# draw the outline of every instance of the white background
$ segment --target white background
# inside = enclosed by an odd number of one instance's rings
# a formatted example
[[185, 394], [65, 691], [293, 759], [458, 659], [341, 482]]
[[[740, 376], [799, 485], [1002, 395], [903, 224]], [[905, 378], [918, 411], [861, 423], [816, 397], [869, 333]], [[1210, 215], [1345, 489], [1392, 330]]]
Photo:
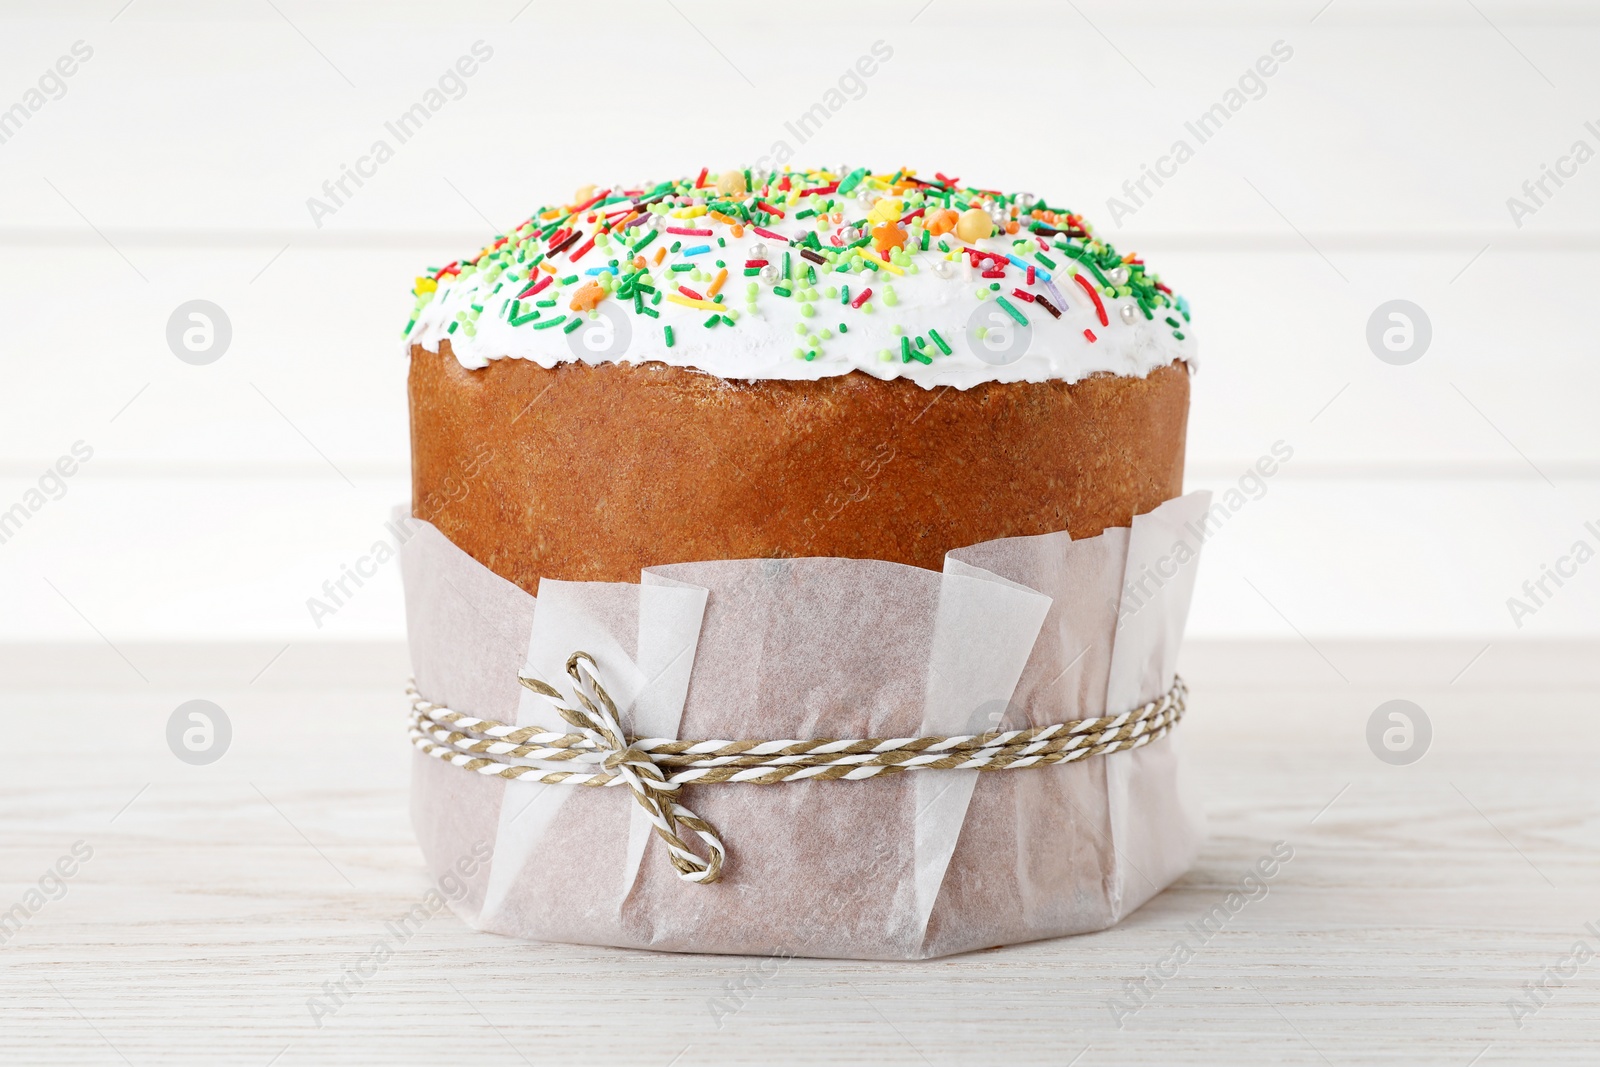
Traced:
[[[1518, 630], [1505, 602], [1600, 519], [1600, 357], [1594, 295], [1600, 239], [1600, 160], [1589, 163], [1518, 229], [1505, 202], [1580, 137], [1598, 150], [1600, 10], [1581, 3], [1059, 3], [965, 4], [955, 0], [751, 5], [704, 2], [371, 4], [260, 0], [200, 4], [112, 1], [6, 6], [0, 42], [0, 109], [15, 102], [78, 40], [94, 55], [0, 150], [0, 511], [80, 439], [95, 456], [0, 552], [0, 641], [389, 640], [404, 634], [398, 574], [392, 565], [319, 630], [304, 602], [381, 537], [388, 508], [409, 495], [402, 329], [414, 273], [475, 250], [487, 235], [587, 182], [653, 177], [746, 163], [786, 138], [802, 163], [916, 167], [1072, 204], [1123, 250], [1140, 250], [1194, 306], [1202, 356], [1190, 419], [1189, 486], [1223, 489], [1280, 439], [1295, 457], [1207, 547], [1190, 634], [1199, 637], [1579, 638], [1600, 635], [1600, 561], [1592, 562]], [[480, 39], [495, 53], [454, 99], [339, 212], [316, 228], [305, 204]], [[1118, 229], [1105, 204], [1280, 39], [1294, 55], [1159, 194]], [[164, 340], [168, 315], [193, 297], [218, 302], [233, 322], [232, 347], [210, 367], [181, 364]], [[1364, 340], [1369, 315], [1393, 297], [1421, 304], [1433, 324], [1431, 348], [1409, 367], [1380, 363]], [[785, 129], [878, 39], [894, 51], [866, 88], [802, 147]]]

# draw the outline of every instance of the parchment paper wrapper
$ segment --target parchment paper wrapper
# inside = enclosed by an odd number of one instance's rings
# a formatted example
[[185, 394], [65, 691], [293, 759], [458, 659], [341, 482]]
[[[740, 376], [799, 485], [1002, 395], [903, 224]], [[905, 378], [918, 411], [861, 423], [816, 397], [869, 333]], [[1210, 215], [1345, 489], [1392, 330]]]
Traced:
[[[948, 553], [942, 573], [879, 561], [830, 558], [714, 561], [648, 568], [638, 585], [541, 581], [537, 600], [469, 557], [429, 524], [398, 515], [410, 533], [401, 552], [415, 683], [424, 698], [470, 715], [564, 729], [550, 708], [516, 681], [522, 671], [567, 689], [564, 662], [578, 648], [591, 653], [631, 735], [713, 739], [915, 736], [1020, 728], [1125, 711], [1161, 696], [1172, 685], [1210, 494], [1193, 493], [1088, 540], [1072, 541], [1066, 533], [993, 540]], [[1183, 724], [1145, 747], [1059, 765], [1000, 772], [926, 771], [860, 780], [688, 786], [683, 801], [716, 827], [730, 854], [722, 881], [706, 886], [681, 881], [627, 788], [585, 788], [482, 776], [416, 754], [412, 819], [435, 877], [472, 868], [468, 892], [451, 905], [466, 922], [483, 930], [532, 939], [680, 951], [910, 960], [1109, 927], [1157, 893], [1191, 865], [1203, 833], [1198, 805], [1185, 792], [1179, 757]], [[489, 864], [458, 862], [489, 847]]]

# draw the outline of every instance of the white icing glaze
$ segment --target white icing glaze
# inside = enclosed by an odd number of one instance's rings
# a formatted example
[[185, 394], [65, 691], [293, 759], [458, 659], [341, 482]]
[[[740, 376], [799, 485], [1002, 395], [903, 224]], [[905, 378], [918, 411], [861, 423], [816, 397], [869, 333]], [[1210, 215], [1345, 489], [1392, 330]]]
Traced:
[[[964, 254], [952, 263], [933, 241], [929, 251], [915, 251], [905, 273], [840, 273], [816, 263], [817, 285], [795, 282], [792, 297], [780, 297], [763, 281], [753, 311], [746, 302], [745, 261], [762, 258], [781, 263], [785, 246], [748, 228], [738, 238], [723, 224], [664, 217], [658, 225], [713, 229], [711, 238], [660, 233], [653, 245], [711, 246], [708, 252], [686, 259], [671, 253], [650, 275], [669, 293], [681, 282], [704, 295], [708, 284], [668, 270], [673, 262], [691, 262], [712, 275], [720, 258], [730, 274], [721, 292], [738, 321], [705, 328], [708, 311], [663, 300], [653, 306], [660, 318], [638, 315], [630, 301], [609, 297], [588, 317], [596, 321], [568, 335], [561, 329], [511, 325], [502, 308], [526, 286], [519, 275], [485, 271], [441, 278], [432, 300], [422, 307], [405, 341], [435, 352], [446, 336], [461, 366], [478, 369], [500, 358], [526, 359], [548, 368], [563, 362], [667, 363], [733, 379], [817, 379], [858, 370], [881, 379], [907, 377], [927, 388], [995, 382], [1076, 381], [1099, 372], [1139, 377], [1176, 360], [1195, 365], [1195, 338], [1175, 308], [1161, 308], [1148, 320], [1130, 297], [1101, 296], [1109, 322], [1103, 325], [1087, 292], [1069, 276], [1075, 262], [1052, 247], [1046, 253], [1057, 267], [1036, 266], [1035, 285], [1026, 285], [1025, 270], [1011, 263], [997, 295]], [[616, 242], [608, 252], [597, 247], [573, 265], [564, 252], [552, 258], [561, 276], [583, 275], [619, 254]], [[945, 235], [952, 250], [963, 245], [1008, 257], [1022, 235], [997, 234], [968, 244]], [[853, 297], [868, 285], [873, 289], [869, 314], [825, 294], [847, 284]], [[901, 337], [928, 336], [927, 363], [901, 358]], [[994, 298], [1003, 294], [1028, 320], [1026, 343], [1003, 331], [1019, 329]], [[548, 315], [567, 314], [574, 286], [553, 284], [540, 297], [559, 297]], [[475, 332], [447, 332], [451, 321], [474, 303], [484, 308], [474, 321]], [[1012, 293], [1016, 289], [1044, 297], [1063, 311], [1059, 319]], [[804, 224], [779, 222], [770, 229], [796, 239], [806, 232]], [[927, 330], [935, 328], [954, 351], [946, 356], [932, 344]], [[980, 341], [968, 328], [973, 322], [1002, 331]], [[811, 262], [789, 247], [797, 275]], [[662, 326], [673, 326], [676, 345], [666, 348]], [[796, 357], [796, 347], [814, 348], [814, 360]], [[884, 300], [891, 286], [895, 303]]]

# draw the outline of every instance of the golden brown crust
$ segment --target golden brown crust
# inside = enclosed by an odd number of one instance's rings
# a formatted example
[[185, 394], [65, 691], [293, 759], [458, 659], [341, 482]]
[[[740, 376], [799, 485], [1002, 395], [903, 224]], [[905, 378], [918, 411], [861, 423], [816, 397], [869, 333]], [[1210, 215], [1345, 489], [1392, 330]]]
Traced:
[[949, 549], [999, 537], [1069, 530], [1074, 538], [1093, 536], [1181, 493], [1189, 386], [1186, 367], [1174, 363], [1142, 379], [1105, 375], [1069, 385], [1058, 381], [927, 390], [907, 379], [882, 381], [858, 372], [812, 381], [734, 381], [661, 363], [541, 366], [509, 358], [475, 371], [462, 368], [444, 341], [438, 354], [413, 345], [409, 381], [415, 513], [493, 571], [535, 594], [539, 578], [638, 582], [641, 567], [696, 560], [782, 556], [836, 556], [883, 559], [938, 570]]

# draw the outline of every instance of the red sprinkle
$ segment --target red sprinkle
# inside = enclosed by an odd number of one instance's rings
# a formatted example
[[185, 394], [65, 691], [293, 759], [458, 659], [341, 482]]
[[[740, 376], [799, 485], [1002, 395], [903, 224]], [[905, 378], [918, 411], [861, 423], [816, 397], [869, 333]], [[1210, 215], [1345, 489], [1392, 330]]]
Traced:
[[753, 259], [745, 261], [744, 268], [758, 268], [767, 265], [769, 261], [763, 258], [764, 259]]
[[1086, 338], [1091, 342], [1095, 342], [1097, 339], [1092, 330], [1086, 328], [1083, 332]]
[[1027, 302], [1034, 302], [1035, 296], [1019, 288], [1014, 288], [1013, 295]]
[[714, 231], [708, 229], [700, 229], [676, 227], [666, 227], [666, 232], [673, 234], [693, 236], [712, 236]]
[[873, 295], [873, 291], [869, 286], [856, 296], [851, 302], [851, 308], [859, 309]]
[[695, 189], [703, 187], [705, 178], [707, 177], [708, 171], [708, 167], [703, 167], [698, 176], [694, 184]]
[[572, 209], [572, 213], [576, 214], [588, 209], [610, 195], [611, 190], [608, 189], [599, 193], [588, 200]]
[[[1091, 283], [1081, 274], [1075, 274], [1074, 279], [1092, 299], [1099, 320], [1103, 326], [1109, 326], [1109, 320], [1101, 298]], [[1091, 333], [1090, 340], [1094, 339]]]
[[751, 229], [756, 233], [767, 238], [782, 241], [787, 244], [790, 240], [783, 235], [767, 229], [757, 226], [751, 226]]
[[781, 218], [786, 217], [786, 213], [763, 200], [757, 200], [757, 207], [769, 213], [777, 216]]
[[991, 269], [982, 271], [981, 276], [985, 278], [1005, 278], [1005, 271], [1002, 269]]
[[575, 262], [582, 258], [586, 253], [594, 247], [595, 239], [592, 235], [580, 246], [575, 250], [569, 254], [570, 261]]
[[1031, 285], [1035, 284], [1035, 267], [1031, 265], [1027, 267], [1026, 274], [1026, 284]]
[[553, 282], [553, 275], [545, 275], [532, 283], [529, 287], [522, 292], [517, 294], [516, 299], [523, 299], [529, 296], [538, 294], [545, 288]]
[[679, 292], [690, 299], [699, 300], [706, 300], [703, 295], [685, 286], [680, 285], [678, 288]]

